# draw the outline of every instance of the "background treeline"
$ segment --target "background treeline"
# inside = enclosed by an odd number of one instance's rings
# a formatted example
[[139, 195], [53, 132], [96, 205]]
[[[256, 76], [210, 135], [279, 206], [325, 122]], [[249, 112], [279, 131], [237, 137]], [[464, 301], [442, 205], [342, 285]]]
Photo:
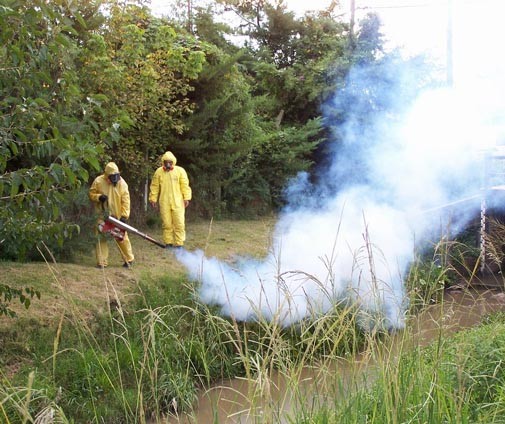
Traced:
[[[332, 9], [297, 17], [280, 4], [273, 6], [261, 0], [244, 1], [228, 0], [188, 10], [186, 4], [175, 5], [173, 17], [156, 18], [143, 1], [99, 0], [0, 0], [0, 258], [26, 258], [41, 241], [60, 252], [91, 218], [86, 189], [108, 160], [116, 161], [131, 190], [133, 224], [143, 225], [152, 213], [146, 207], [146, 190], [162, 153], [171, 149], [189, 174], [195, 197], [188, 212], [194, 217], [245, 217], [271, 212], [283, 205], [283, 186], [300, 171], [309, 170], [318, 156], [323, 156], [331, 128], [323, 122], [321, 107], [330, 96], [343, 87], [352, 65], [384, 61], [379, 19], [372, 14], [354, 28]], [[231, 11], [238, 17], [234, 29], [220, 18]], [[337, 123], [345, 119], [345, 108], [329, 112]]]

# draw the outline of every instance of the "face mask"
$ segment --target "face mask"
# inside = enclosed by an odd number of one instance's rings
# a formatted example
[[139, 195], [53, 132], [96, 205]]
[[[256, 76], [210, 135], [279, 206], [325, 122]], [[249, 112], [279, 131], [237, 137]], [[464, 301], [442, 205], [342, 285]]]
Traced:
[[167, 171], [169, 171], [173, 169], [173, 162], [169, 161], [164, 161], [163, 164], [164, 162], [163, 168]]
[[120, 174], [118, 173], [114, 174], [112, 174], [108, 176], [109, 179], [112, 184], [116, 185], [120, 179]]

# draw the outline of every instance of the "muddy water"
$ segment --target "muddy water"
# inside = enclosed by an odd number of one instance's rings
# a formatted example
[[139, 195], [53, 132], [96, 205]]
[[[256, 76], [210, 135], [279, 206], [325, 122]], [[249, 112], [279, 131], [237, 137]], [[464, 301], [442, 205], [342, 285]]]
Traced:
[[[219, 384], [200, 394], [197, 409], [190, 415], [182, 415], [178, 417], [171, 417], [166, 421], [171, 424], [180, 423], [188, 424], [193, 423], [245, 424], [254, 423], [292, 423], [289, 419], [291, 413], [309, 398], [312, 407], [326, 402], [328, 394], [323, 388], [328, 387], [336, 381], [343, 386], [331, 389], [332, 396], [340, 390], [345, 390], [346, 381], [353, 381], [352, 375], [361, 371], [360, 363], [365, 364], [355, 357], [352, 363], [342, 360], [338, 363], [333, 362], [329, 365], [322, 365], [316, 368], [304, 368], [295, 376], [287, 376], [277, 371], [272, 371], [268, 377], [251, 381], [239, 378], [223, 381]], [[332, 383], [325, 382], [331, 376]], [[339, 376], [336, 380], [335, 375]]]
[[[215, 386], [200, 393], [196, 409], [192, 414], [169, 418], [167, 422], [171, 424], [210, 423], [228, 424], [271, 423], [289, 423], [290, 412], [304, 405], [309, 408], [325, 402], [327, 389], [333, 397], [338, 396], [339, 390], [345, 392], [351, 382], [363, 381], [365, 385], [368, 372], [374, 361], [371, 354], [363, 354], [349, 361], [343, 360], [337, 362], [333, 361], [328, 365], [323, 364], [315, 368], [303, 368], [297, 376], [286, 376], [278, 371], [271, 371], [264, 377], [250, 381], [238, 378], [223, 381]], [[477, 325], [486, 314], [501, 310], [505, 311], [505, 293], [497, 288], [450, 291], [446, 293], [441, 303], [431, 306], [413, 320], [409, 326], [412, 334], [410, 341], [424, 345], [438, 337], [444, 337], [459, 330]], [[404, 344], [404, 338], [400, 333], [392, 338], [392, 344]]]

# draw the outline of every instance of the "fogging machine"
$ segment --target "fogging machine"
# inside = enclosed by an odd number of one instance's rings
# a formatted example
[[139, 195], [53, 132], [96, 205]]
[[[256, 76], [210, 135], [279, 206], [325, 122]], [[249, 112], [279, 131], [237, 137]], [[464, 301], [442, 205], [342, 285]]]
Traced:
[[112, 216], [104, 216], [104, 222], [99, 224], [98, 228], [101, 233], [108, 234], [112, 236], [115, 240], [121, 241], [124, 239], [126, 231], [135, 234], [152, 243], [162, 248], [165, 248], [165, 244], [158, 241], [146, 234]]

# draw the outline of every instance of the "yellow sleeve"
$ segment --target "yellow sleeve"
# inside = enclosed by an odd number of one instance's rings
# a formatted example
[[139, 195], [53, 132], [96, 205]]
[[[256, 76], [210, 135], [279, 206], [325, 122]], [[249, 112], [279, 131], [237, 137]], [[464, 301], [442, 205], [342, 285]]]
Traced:
[[89, 199], [93, 202], [99, 203], [99, 197], [102, 193], [98, 190], [98, 179], [96, 178], [93, 182], [89, 190], [88, 196], [89, 194]]
[[159, 169], [157, 169], [154, 174], [150, 185], [149, 200], [149, 202], [158, 202], [159, 193], [160, 187], [160, 180], [159, 176], [160, 174]]
[[128, 186], [125, 181], [124, 185], [124, 189], [122, 190], [121, 197], [121, 217], [126, 217], [124, 218], [128, 219], [130, 215], [130, 198]]
[[183, 168], [179, 168], [181, 169], [180, 182], [180, 187], [182, 195], [184, 200], [191, 200], [192, 196], [192, 191], [189, 184], [189, 179], [186, 172]]

